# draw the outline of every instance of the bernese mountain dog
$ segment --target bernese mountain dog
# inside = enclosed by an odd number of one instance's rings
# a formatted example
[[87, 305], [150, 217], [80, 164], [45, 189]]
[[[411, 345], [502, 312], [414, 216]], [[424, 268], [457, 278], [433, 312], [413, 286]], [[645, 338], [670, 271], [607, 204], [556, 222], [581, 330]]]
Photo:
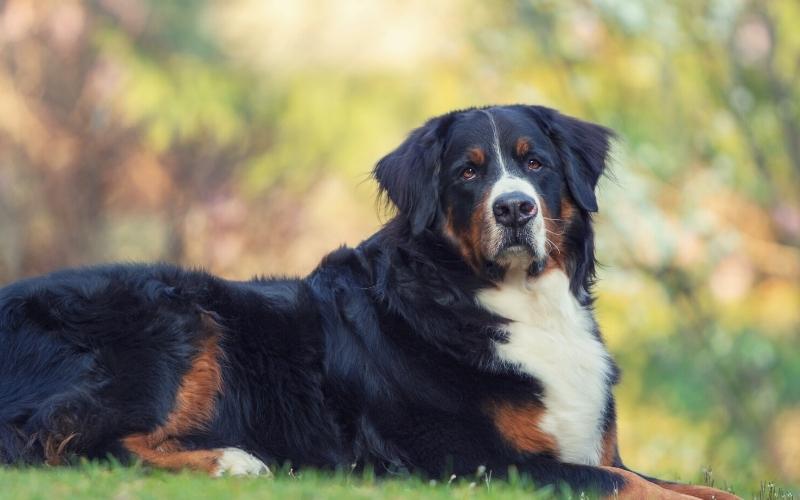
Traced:
[[603, 341], [593, 313], [595, 187], [605, 168], [612, 131], [542, 106], [511, 105], [458, 110], [429, 120], [375, 166], [374, 173], [382, 195], [396, 207], [396, 216], [357, 247], [334, 250], [306, 278], [232, 281], [170, 265], [111, 265], [62, 271], [9, 284], [0, 290], [0, 464], [64, 464], [78, 457], [136, 460], [157, 468], [202, 470], [212, 475], [267, 474], [274, 465], [323, 468], [373, 467], [376, 472], [408, 472], [436, 478], [486, 471], [501, 477], [512, 467], [538, 484], [568, 485], [572, 490], [633, 498], [736, 498], [724, 491], [651, 479], [626, 469], [618, 453], [613, 387], [620, 374]]

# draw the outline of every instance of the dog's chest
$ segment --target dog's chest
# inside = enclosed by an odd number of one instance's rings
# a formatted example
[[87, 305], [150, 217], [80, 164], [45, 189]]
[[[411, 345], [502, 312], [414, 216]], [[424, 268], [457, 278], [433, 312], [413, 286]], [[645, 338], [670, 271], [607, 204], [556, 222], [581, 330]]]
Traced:
[[496, 354], [499, 359], [538, 379], [543, 387], [544, 414], [538, 423], [540, 430], [550, 434], [557, 442], [561, 460], [574, 463], [598, 465], [602, 451], [602, 418], [609, 396], [609, 378], [612, 370], [610, 358], [604, 346], [593, 333], [593, 324], [589, 312], [582, 308], [569, 290], [569, 280], [561, 270], [552, 270], [533, 280], [528, 279], [522, 274], [510, 274], [499, 288], [482, 291], [477, 298], [484, 307], [512, 321], [507, 325], [508, 342], [496, 344]]

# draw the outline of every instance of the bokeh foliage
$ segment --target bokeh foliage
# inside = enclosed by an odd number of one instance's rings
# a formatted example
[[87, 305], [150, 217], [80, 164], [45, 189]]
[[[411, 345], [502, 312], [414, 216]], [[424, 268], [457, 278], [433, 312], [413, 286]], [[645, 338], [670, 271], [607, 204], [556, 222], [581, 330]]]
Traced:
[[619, 394], [622, 455], [631, 466], [654, 473], [690, 478], [711, 464], [729, 479], [747, 484], [757, 476], [800, 484], [800, 211], [800, 4], [794, 0], [656, 0], [398, 1], [135, 0], [9, 0], [0, 6], [0, 283], [63, 266], [111, 260], [166, 260], [204, 267], [229, 277], [308, 272], [325, 252], [344, 242], [355, 244], [381, 224], [368, 174], [372, 164], [428, 116], [470, 105], [513, 102], [540, 103], [613, 127], [619, 134], [613, 175], [601, 183], [598, 237], [602, 265], [598, 309], [601, 326], [625, 373]]

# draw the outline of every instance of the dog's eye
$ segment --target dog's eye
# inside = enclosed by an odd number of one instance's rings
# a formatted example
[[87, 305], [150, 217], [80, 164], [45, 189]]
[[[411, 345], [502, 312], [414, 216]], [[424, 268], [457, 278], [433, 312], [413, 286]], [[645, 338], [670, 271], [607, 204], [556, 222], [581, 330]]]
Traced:
[[461, 178], [465, 180], [469, 180], [474, 179], [477, 175], [477, 173], [475, 169], [471, 167], [468, 167], [463, 170], [461, 174]]
[[527, 168], [530, 170], [539, 170], [542, 166], [540, 162], [535, 159], [531, 159], [527, 160]]

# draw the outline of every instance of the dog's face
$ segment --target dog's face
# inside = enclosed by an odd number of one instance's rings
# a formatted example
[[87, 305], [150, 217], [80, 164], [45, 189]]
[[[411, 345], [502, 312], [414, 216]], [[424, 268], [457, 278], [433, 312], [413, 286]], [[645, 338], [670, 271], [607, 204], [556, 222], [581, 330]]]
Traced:
[[588, 213], [597, 210], [594, 188], [603, 170], [611, 132], [603, 127], [567, 117], [547, 108], [528, 106], [504, 106], [455, 112], [433, 119], [412, 134], [399, 148], [379, 162], [375, 172], [382, 188], [399, 209], [399, 215], [407, 220], [413, 236], [428, 231], [436, 231], [454, 246], [469, 265], [479, 273], [489, 266], [507, 267], [519, 265], [539, 270], [550, 257], [563, 264], [568, 229], [575, 220], [588, 220]]

